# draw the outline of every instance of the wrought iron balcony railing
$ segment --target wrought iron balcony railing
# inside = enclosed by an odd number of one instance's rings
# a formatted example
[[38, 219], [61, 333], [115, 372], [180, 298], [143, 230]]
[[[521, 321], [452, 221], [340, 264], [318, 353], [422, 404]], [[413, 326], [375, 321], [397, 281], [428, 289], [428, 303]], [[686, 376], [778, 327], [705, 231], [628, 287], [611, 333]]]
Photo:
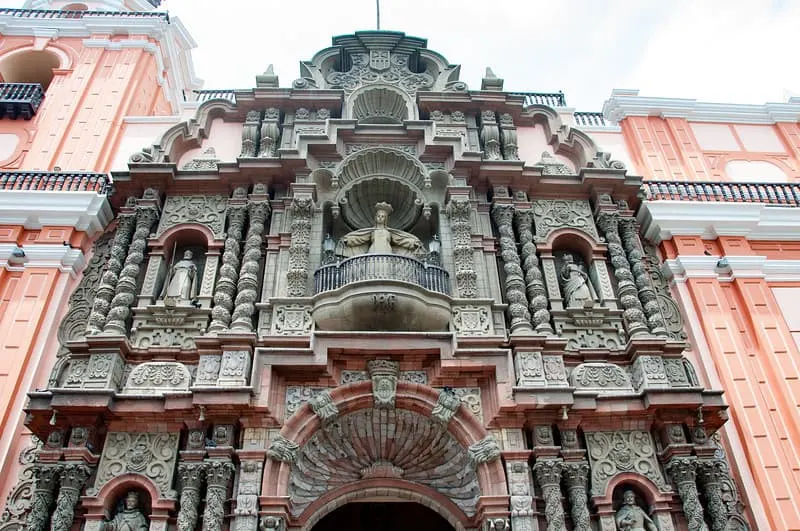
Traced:
[[18, 190], [39, 191], [88, 191], [110, 195], [113, 188], [108, 176], [102, 173], [82, 172], [61, 172], [13, 171], [0, 172], [0, 191]]
[[607, 121], [602, 112], [575, 112], [574, 115], [575, 121], [578, 126], [589, 127], [609, 127], [616, 124]]
[[519, 92], [515, 92], [511, 94], [524, 96], [524, 106], [537, 105], [546, 105], [552, 107], [566, 107], [566, 101], [564, 93], [560, 91], [556, 93]]
[[647, 199], [652, 200], [698, 201], [713, 202], [747, 202], [796, 207], [800, 206], [800, 183], [744, 183], [722, 182], [691, 182], [669, 181], [645, 181], [643, 185]]
[[200, 90], [194, 90], [196, 97], [196, 101], [201, 103], [215, 99], [222, 99], [227, 100], [233, 103], [236, 103], [235, 93], [233, 89], [204, 89]]
[[314, 290], [315, 294], [334, 290], [355, 282], [378, 280], [392, 280], [410, 283], [424, 288], [431, 291], [449, 295], [450, 291], [449, 273], [440, 267], [426, 264], [416, 259], [404, 256], [389, 254], [366, 254], [349, 258], [337, 263], [322, 266], [314, 273]]
[[20, 116], [29, 121], [36, 114], [44, 98], [44, 91], [40, 83], [0, 83], [0, 118], [8, 116], [14, 120]]
[[79, 19], [91, 17], [104, 17], [108, 16], [132, 18], [161, 18], [169, 23], [169, 13], [161, 12], [116, 11], [100, 10], [68, 10], [46, 9], [32, 9], [0, 8], [0, 17], [7, 16], [22, 18], [47, 19]]

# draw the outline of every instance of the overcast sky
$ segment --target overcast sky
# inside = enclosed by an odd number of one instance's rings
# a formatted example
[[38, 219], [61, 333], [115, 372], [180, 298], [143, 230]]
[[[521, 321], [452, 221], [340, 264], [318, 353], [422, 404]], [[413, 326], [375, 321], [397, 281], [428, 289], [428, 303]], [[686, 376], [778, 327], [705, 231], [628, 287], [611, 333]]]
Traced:
[[[381, 0], [381, 28], [428, 39], [428, 47], [444, 55], [451, 63], [462, 65], [461, 79], [477, 90], [486, 65], [492, 67], [497, 76], [505, 79], [505, 90], [539, 92], [564, 91], [568, 104], [581, 110], [600, 110], [612, 88], [640, 89], [642, 95], [693, 98], [706, 101], [744, 103], [784, 102], [788, 93], [800, 93], [800, 38], [800, 0]], [[299, 77], [298, 61], [310, 59], [317, 51], [331, 45], [331, 36], [375, 28], [375, 0], [164, 0], [161, 8], [180, 18], [199, 45], [194, 52], [195, 69], [207, 88], [249, 88], [255, 85], [254, 76], [272, 62], [283, 87]], [[23, 0], [0, 0], [0, 6], [19, 7]]]

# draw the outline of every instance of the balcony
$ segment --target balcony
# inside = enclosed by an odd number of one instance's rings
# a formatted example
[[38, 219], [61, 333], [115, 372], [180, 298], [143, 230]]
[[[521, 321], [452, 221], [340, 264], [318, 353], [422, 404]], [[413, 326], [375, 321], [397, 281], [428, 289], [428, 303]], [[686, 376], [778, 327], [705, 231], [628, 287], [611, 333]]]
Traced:
[[566, 107], [565, 95], [560, 91], [556, 93], [521, 92], [514, 92], [513, 95], [522, 96], [524, 97], [524, 106], [527, 107], [533, 105], [544, 105], [555, 108], [558, 107]]
[[424, 263], [413, 258], [390, 254], [366, 254], [349, 258], [337, 263], [322, 266], [314, 273], [314, 288], [313, 317], [319, 330], [378, 331], [441, 331], [447, 329], [451, 314], [450, 305], [450, 285], [449, 274], [442, 268]]
[[6, 171], [0, 173], [0, 191], [18, 191], [93, 192], [102, 195], [110, 195], [112, 191], [112, 185], [107, 175], [93, 172], [67, 172], [63, 173], [35, 171]]
[[44, 98], [44, 91], [41, 84], [37, 83], [0, 83], [0, 118], [5, 117], [16, 119], [20, 116], [26, 120], [30, 120], [37, 112]]
[[653, 201], [659, 200], [682, 201], [759, 203], [774, 205], [796, 207], [800, 206], [800, 184], [794, 183], [745, 183], [723, 182], [692, 182], [670, 181], [645, 181], [643, 185], [647, 199]]
[[612, 127], [617, 125], [606, 120], [602, 112], [588, 112], [576, 111], [574, 114], [575, 124], [581, 127], [595, 127], [599, 128], [606, 127]]
[[[169, 23], [169, 15], [165, 12], [139, 11], [120, 11], [98, 10], [77, 10], [43, 9], [7, 8], [0, 8], [0, 18], [7, 16], [18, 18], [35, 19], [81, 19], [95, 17], [112, 17], [139, 18], [160, 18]], [[148, 0], [154, 7], [158, 7], [160, 0]]]

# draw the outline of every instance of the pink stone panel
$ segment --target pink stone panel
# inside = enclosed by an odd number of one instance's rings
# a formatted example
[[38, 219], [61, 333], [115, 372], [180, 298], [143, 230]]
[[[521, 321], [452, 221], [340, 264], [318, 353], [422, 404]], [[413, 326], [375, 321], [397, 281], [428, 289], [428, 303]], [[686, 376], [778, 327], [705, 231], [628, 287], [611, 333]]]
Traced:
[[700, 149], [707, 151], [740, 151], [741, 149], [733, 132], [729, 124], [705, 123], [691, 123], [690, 128], [698, 142]]
[[203, 141], [202, 147], [190, 150], [183, 154], [178, 163], [178, 167], [180, 168], [192, 159], [200, 156], [204, 150], [212, 146], [216, 153], [216, 157], [222, 161], [234, 162], [241, 152], [241, 139], [242, 123], [234, 123], [224, 122], [222, 118], [214, 118], [211, 123], [208, 138]]
[[737, 135], [741, 141], [743, 147], [745, 151], [760, 152], [775, 152], [784, 153], [786, 150], [784, 146], [772, 125], [761, 125], [737, 124], [733, 126]]

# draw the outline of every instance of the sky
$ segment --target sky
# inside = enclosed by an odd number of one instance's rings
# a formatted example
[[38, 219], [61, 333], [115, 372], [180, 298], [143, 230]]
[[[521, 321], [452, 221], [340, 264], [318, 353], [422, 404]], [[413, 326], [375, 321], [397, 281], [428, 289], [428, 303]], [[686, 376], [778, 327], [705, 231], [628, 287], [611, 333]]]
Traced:
[[[476, 90], [487, 65], [504, 81], [506, 91], [549, 92], [564, 91], [569, 106], [585, 111], [600, 110], [613, 88], [640, 89], [640, 95], [684, 98], [727, 103], [758, 103], [786, 101], [788, 96], [800, 93], [800, 69], [796, 63], [800, 46], [800, 0], [381, 0], [381, 28], [428, 39], [428, 47], [461, 66], [461, 79]], [[376, 28], [376, 0], [164, 0], [160, 9], [180, 18], [198, 44], [193, 54], [196, 75], [205, 81], [204, 88], [253, 88], [256, 76], [272, 63], [283, 87], [299, 77], [298, 62], [331, 45], [331, 36]], [[0, 0], [0, 7], [19, 7], [23, 0]]]

